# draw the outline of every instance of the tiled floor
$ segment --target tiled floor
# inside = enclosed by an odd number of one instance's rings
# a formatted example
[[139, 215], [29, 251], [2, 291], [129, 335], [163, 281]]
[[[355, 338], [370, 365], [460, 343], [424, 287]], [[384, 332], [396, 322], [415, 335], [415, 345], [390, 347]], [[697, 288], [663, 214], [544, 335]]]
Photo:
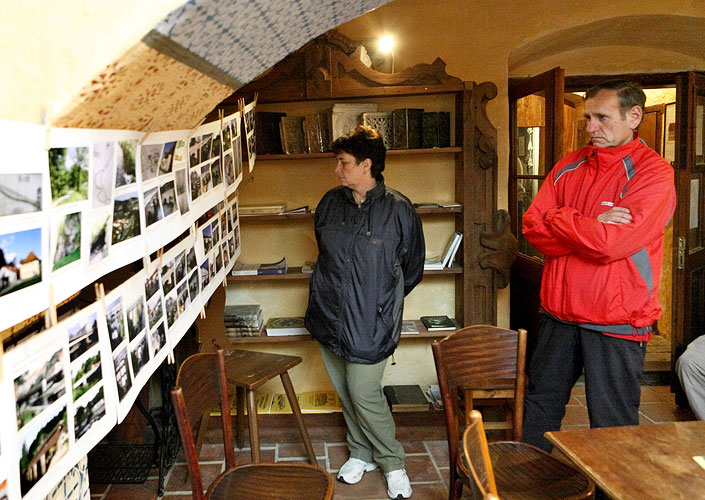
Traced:
[[[446, 500], [448, 493], [448, 481], [449, 473], [447, 443], [440, 435], [438, 440], [420, 440], [402, 441], [407, 455], [406, 467], [413, 487], [413, 498], [421, 500]], [[643, 386], [640, 410], [640, 423], [646, 425], [694, 419], [693, 415], [675, 405], [674, 397], [667, 386]], [[150, 477], [144, 484], [130, 485], [91, 485], [91, 499], [96, 500], [132, 500], [157, 499], [157, 475]], [[353, 499], [360, 500], [382, 500], [387, 499], [385, 482], [382, 473], [378, 470], [366, 474], [360, 483], [351, 486], [336, 482], [335, 500]], [[345, 442], [318, 440], [312, 437], [314, 449], [320, 465], [324, 467], [334, 474], [349, 456]], [[300, 443], [268, 442], [263, 432], [261, 451], [263, 461], [276, 462], [305, 461], [305, 450]], [[166, 500], [185, 500], [191, 498], [190, 487], [185, 475], [186, 467], [185, 462], [177, 460], [166, 476], [166, 491], [162, 498]], [[583, 387], [575, 387], [563, 423], [563, 428], [588, 427], [588, 417]], [[205, 484], [223, 469], [222, 444], [204, 444], [201, 455], [202, 472]], [[249, 448], [236, 451], [238, 462], [245, 463], [249, 461]], [[398, 429], [398, 436], [404, 434], [404, 429]]]

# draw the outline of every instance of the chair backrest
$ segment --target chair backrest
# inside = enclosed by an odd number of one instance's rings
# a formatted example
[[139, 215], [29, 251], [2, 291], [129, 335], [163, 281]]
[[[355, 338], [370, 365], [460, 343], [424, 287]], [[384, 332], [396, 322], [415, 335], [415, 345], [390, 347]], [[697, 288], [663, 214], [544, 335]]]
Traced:
[[514, 439], [520, 439], [523, 416], [523, 405], [525, 382], [526, 330], [515, 331], [487, 325], [476, 325], [459, 329], [443, 339], [432, 344], [432, 348], [441, 395], [443, 400], [449, 446], [449, 457], [452, 468], [458, 457], [458, 444], [460, 440], [458, 415], [456, 407], [462, 391], [469, 389], [514, 389], [513, 425]]
[[472, 410], [469, 415], [469, 423], [465, 430], [463, 437], [463, 449], [467, 467], [470, 471], [476, 486], [481, 495], [484, 500], [498, 499], [498, 495], [490, 456], [485, 431], [480, 412], [476, 410]]
[[207, 418], [214, 407], [220, 405], [226, 468], [235, 467], [234, 443], [227, 388], [223, 350], [213, 353], [201, 353], [190, 356], [182, 364], [176, 377], [176, 386], [172, 389], [171, 394], [187, 463], [194, 499], [199, 500], [204, 498], [202, 477], [201, 477], [194, 437], [202, 417]]

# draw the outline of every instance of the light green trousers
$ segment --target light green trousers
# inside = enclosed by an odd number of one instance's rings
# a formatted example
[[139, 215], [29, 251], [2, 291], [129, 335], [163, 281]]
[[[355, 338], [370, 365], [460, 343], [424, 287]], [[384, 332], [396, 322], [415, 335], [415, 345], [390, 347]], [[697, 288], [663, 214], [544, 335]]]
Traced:
[[395, 439], [395, 424], [381, 386], [382, 377], [387, 363], [387, 359], [376, 364], [370, 365], [350, 362], [321, 346], [321, 356], [331, 381], [340, 398], [344, 417], [348, 428], [347, 439], [351, 457], [368, 462], [376, 462], [386, 472], [404, 468], [405, 454], [402, 445]]

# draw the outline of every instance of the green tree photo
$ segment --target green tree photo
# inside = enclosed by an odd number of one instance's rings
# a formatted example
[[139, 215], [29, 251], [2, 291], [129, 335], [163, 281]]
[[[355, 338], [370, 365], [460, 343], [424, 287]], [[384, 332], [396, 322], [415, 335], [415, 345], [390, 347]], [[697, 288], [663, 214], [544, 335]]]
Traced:
[[88, 194], [88, 177], [89, 167], [87, 147], [69, 147], [65, 148], [52, 148], [48, 151], [50, 174], [50, 182], [52, 194], [53, 205], [56, 206], [71, 202], [87, 200]]

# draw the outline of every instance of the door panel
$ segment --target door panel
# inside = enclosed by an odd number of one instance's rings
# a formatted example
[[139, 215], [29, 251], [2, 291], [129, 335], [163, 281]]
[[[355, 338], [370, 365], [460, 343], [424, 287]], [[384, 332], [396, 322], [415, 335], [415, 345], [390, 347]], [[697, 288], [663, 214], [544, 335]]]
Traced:
[[[673, 361], [685, 348], [694, 339], [705, 332], [705, 234], [703, 230], [705, 210], [705, 76], [694, 73], [688, 73], [678, 78], [677, 93], [677, 108], [675, 169], [678, 198], [675, 221], [674, 258], [677, 268], [674, 280], [674, 310]], [[677, 386], [677, 377], [673, 376], [674, 384]]]
[[512, 230], [519, 243], [519, 255], [513, 265], [510, 277], [511, 286], [510, 309], [510, 328], [526, 328], [528, 332], [528, 356], [532, 354], [539, 323], [540, 291], [543, 256], [524, 239], [521, 231], [522, 215], [529, 207], [546, 175], [563, 154], [564, 105], [563, 86], [564, 76], [562, 68], [556, 68], [538, 76], [510, 84], [509, 92], [510, 114], [510, 157], [513, 167], [509, 169], [509, 199]]

